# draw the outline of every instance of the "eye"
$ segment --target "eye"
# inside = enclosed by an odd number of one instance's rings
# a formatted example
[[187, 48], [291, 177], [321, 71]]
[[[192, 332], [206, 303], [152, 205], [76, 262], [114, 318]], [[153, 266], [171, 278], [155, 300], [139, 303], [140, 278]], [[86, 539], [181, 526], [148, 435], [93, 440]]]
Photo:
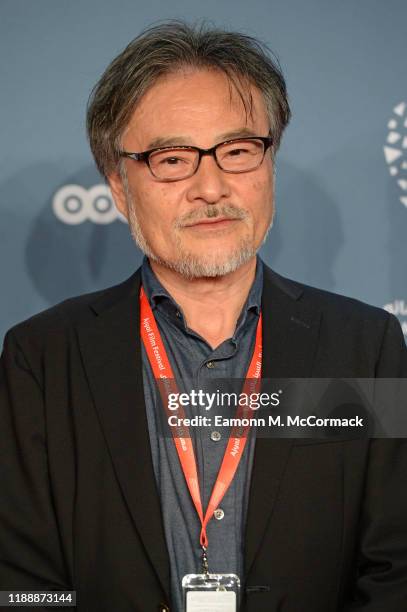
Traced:
[[242, 155], [243, 154], [247, 154], [248, 152], [248, 150], [243, 148], [236, 148], [229, 150], [227, 153], [228, 156], [233, 157], [237, 157]]
[[172, 149], [168, 151], [158, 151], [154, 153], [150, 156], [150, 162], [155, 166], [167, 167], [171, 167], [187, 165], [192, 163], [194, 159], [194, 153], [189, 150], [185, 150], [181, 149], [175, 151]]
[[160, 160], [160, 164], [173, 165], [180, 165], [181, 163], [186, 161], [186, 160], [179, 157], [176, 157], [173, 156], [169, 157], [164, 157], [164, 158]]

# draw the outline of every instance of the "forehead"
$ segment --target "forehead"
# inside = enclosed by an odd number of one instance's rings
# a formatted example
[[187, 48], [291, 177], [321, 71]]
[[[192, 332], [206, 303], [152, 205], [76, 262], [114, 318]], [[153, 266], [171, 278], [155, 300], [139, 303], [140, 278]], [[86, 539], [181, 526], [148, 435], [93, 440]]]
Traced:
[[188, 143], [209, 146], [223, 134], [242, 131], [253, 132], [254, 135], [267, 135], [269, 128], [267, 113], [263, 97], [260, 91], [252, 85], [246, 84], [241, 87], [246, 101], [246, 106], [233, 84], [224, 73], [213, 70], [189, 70], [181, 71], [163, 76], [148, 90], [137, 105], [129, 122], [123, 141], [145, 149], [151, 146], [158, 146], [159, 139], [174, 139], [174, 144]]

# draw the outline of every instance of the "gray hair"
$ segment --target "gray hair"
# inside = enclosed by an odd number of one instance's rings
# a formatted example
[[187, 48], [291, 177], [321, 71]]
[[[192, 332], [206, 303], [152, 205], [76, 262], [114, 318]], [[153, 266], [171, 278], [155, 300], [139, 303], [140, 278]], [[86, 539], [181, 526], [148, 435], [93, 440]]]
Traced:
[[148, 28], [133, 40], [110, 64], [92, 91], [87, 109], [87, 131], [91, 149], [99, 170], [105, 177], [118, 169], [121, 140], [135, 107], [149, 88], [163, 75], [178, 71], [183, 68], [215, 69], [224, 73], [228, 79], [230, 92], [234, 88], [242, 101], [246, 114], [251, 113], [252, 101], [247, 83], [256, 86], [262, 94], [267, 108], [273, 142], [273, 153], [278, 149], [283, 131], [291, 118], [285, 83], [279, 64], [265, 44], [248, 35], [209, 26], [205, 22], [194, 26], [178, 20], [171, 20]]

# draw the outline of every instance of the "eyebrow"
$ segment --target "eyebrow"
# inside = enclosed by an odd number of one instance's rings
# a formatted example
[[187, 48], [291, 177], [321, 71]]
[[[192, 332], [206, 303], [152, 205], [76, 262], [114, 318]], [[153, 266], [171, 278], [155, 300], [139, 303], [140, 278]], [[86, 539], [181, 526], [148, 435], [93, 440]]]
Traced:
[[[149, 142], [146, 150], [156, 148], [171, 146], [192, 146], [190, 137], [182, 136], [174, 136], [158, 137]], [[244, 127], [220, 134], [216, 140], [220, 143], [227, 140], [235, 138], [251, 136], [259, 136], [252, 129]]]

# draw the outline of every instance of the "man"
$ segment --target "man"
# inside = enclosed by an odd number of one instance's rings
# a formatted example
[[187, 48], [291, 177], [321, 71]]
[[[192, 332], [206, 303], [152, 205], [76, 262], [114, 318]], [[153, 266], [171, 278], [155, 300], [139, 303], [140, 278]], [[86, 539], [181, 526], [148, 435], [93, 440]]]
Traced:
[[[2, 504], [0, 510], [0, 583], [2, 590], [76, 590], [78, 611], [183, 610], [182, 580], [190, 573], [205, 583], [206, 573], [233, 574], [241, 584], [241, 611], [319, 612], [400, 612], [407, 609], [407, 456], [406, 444], [401, 440], [257, 439], [252, 432], [230, 470], [226, 493], [217, 496], [205, 522], [205, 513], [229, 442], [227, 434], [212, 428], [194, 433], [185, 466], [176, 439], [160, 434], [156, 381], [164, 370], [179, 388], [186, 380], [201, 388], [216, 379], [255, 377], [252, 365], [261, 361], [261, 378], [290, 377], [394, 378], [407, 376], [407, 354], [398, 320], [384, 311], [282, 278], [255, 257], [273, 221], [274, 157], [290, 114], [283, 77], [260, 43], [243, 35], [171, 22], [145, 30], [113, 61], [95, 88], [88, 111], [89, 140], [98, 166], [109, 183], [118, 209], [127, 217], [133, 237], [146, 255], [142, 268], [124, 283], [101, 292], [69, 300], [15, 327], [6, 336], [1, 371], [2, 453]], [[204, 590], [200, 589], [206, 605], [188, 601], [188, 610], [218, 610], [212, 598], [224, 592]], [[200, 485], [194, 489], [190, 475], [195, 472]]]

